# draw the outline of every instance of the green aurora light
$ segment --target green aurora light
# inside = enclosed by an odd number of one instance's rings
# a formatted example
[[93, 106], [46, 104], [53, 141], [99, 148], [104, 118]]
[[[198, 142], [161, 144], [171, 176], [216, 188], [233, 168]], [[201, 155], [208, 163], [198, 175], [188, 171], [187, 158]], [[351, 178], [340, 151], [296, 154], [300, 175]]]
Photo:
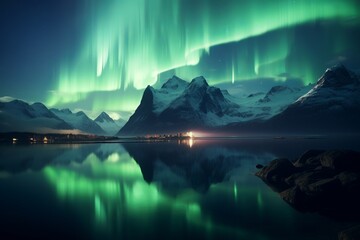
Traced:
[[[294, 49], [294, 45], [297, 41], [294, 27], [303, 24], [317, 24], [317, 21], [334, 21], [353, 24], [354, 19], [358, 22], [359, 10], [356, 0], [319, 0], [315, 1], [305, 0], [280, 0], [272, 1], [254, 0], [250, 1], [238, 0], [217, 1], [213, 0], [199, 0], [195, 1], [185, 0], [142, 0], [120, 1], [113, 0], [104, 2], [92, 1], [85, 10], [91, 20], [83, 47], [74, 61], [65, 61], [59, 72], [58, 84], [47, 100], [49, 107], [81, 101], [91, 97], [91, 109], [96, 110], [134, 110], [140, 101], [141, 90], [165, 77], [164, 73], [170, 72], [186, 79], [191, 79], [198, 75], [204, 75], [211, 84], [215, 84], [264, 77], [276, 77], [284, 73], [300, 78], [306, 83], [315, 81], [318, 76], [314, 64], [309, 46], [304, 46]], [[222, 56], [225, 62], [220, 65], [221, 70], [212, 71], [212, 64], [205, 64], [204, 59], [213, 57], [213, 48], [229, 43], [240, 44]], [[340, 36], [331, 36], [331, 42], [326, 45], [334, 55], [341, 54], [348, 41]], [[251, 38], [255, 39], [248, 46], [246, 41]], [[94, 97], [93, 93], [103, 92]], [[104, 97], [108, 92], [112, 97]], [[272, 33], [271, 37], [266, 37]]]

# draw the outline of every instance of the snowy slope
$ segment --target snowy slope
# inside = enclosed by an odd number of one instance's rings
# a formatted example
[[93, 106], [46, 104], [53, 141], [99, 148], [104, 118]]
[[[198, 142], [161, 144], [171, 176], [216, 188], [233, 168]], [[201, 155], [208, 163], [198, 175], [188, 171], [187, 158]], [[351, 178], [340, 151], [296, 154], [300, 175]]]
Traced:
[[176, 76], [173, 76], [173, 77], [163, 84], [163, 85], [158, 91], [153, 88], [150, 89], [156, 94], [152, 95], [154, 96], [153, 103], [153, 111], [156, 113], [160, 113], [176, 98], [185, 90], [188, 84], [189, 83], [181, 79]]
[[31, 105], [23, 101], [19, 100], [14, 100], [6, 101], [10, 98], [5, 99], [1, 100], [5, 100], [0, 102], [0, 132], [8, 132], [12, 131], [25, 132], [48, 132], [52, 130], [69, 130], [74, 128], [68, 124], [54, 114], [49, 110], [41, 103], [35, 103]]
[[303, 95], [311, 89], [313, 85], [304, 86], [304, 87], [291, 88], [287, 86], [283, 85], [278, 85], [273, 87], [266, 93], [260, 92], [252, 93], [245, 97], [238, 97], [230, 96], [229, 99], [237, 103], [241, 106], [241, 113], [246, 119], [248, 121], [256, 119], [261, 119], [265, 120], [270, 118], [281, 112]]
[[312, 108], [326, 105], [330, 108], [326, 110], [337, 109], [341, 109], [352, 108], [360, 105], [360, 82], [358, 76], [354, 73], [346, 69], [344, 66], [340, 65], [332, 68], [327, 69], [323, 76], [318, 80], [315, 87], [298, 99], [291, 107], [300, 107], [305, 108], [310, 107]]
[[62, 119], [67, 123], [75, 128], [80, 130], [86, 133], [96, 134], [97, 135], [101, 135], [105, 134], [105, 131], [96, 123], [87, 116], [84, 112], [80, 111], [76, 113], [74, 113], [68, 109], [61, 109], [63, 110], [56, 109], [52, 108], [54, 109], [50, 109], [53, 113], [61, 119]]
[[219, 126], [231, 122], [241, 121], [242, 116], [239, 113], [239, 106], [225, 98], [223, 94], [219, 88], [209, 86], [204, 77], [197, 77], [191, 81], [181, 94], [169, 104], [167, 108], [160, 114], [160, 119], [168, 119], [179, 124], [182, 122], [189, 122], [194, 125], [207, 126]]
[[103, 112], [93, 121], [96, 123], [105, 131], [107, 135], [115, 135], [120, 129], [123, 125], [121, 126], [108, 115], [107, 113]]
[[341, 65], [327, 69], [323, 76], [319, 79], [314, 87], [292, 104], [288, 106], [285, 110], [269, 120], [269, 124], [279, 129], [296, 129], [300, 131], [305, 131], [323, 133], [345, 133], [343, 132], [355, 133], [360, 131], [360, 81], [358, 76]]

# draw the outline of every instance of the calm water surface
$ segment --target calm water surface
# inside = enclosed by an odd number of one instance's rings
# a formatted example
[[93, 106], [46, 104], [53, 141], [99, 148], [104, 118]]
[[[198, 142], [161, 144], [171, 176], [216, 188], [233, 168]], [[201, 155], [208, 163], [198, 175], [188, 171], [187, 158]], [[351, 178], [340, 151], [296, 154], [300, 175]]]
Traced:
[[257, 239], [261, 240], [280, 239], [337, 239], [337, 232], [354, 224], [327, 218], [314, 213], [302, 213], [295, 210], [281, 200], [279, 196], [265, 185], [261, 180], [254, 176], [256, 163], [265, 164], [277, 157], [297, 158], [304, 151], [312, 148], [323, 149], [334, 149], [342, 148], [360, 150], [358, 141], [338, 139], [334, 141], [317, 139], [299, 140], [201, 140], [177, 142], [149, 143], [120, 143], [68, 145], [0, 145], [0, 239], [186, 239]]

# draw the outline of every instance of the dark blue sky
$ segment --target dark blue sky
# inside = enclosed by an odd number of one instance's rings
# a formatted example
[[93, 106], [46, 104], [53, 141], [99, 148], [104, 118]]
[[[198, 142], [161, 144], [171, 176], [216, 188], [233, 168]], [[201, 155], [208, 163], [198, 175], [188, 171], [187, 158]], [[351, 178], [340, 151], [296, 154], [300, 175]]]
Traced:
[[[84, 29], [86, 28], [84, 15], [81, 10], [82, 6], [81, 1], [65, 0], [58, 1], [38, 0], [25, 1], [15, 0], [0, 1], [0, 79], [1, 83], [0, 96], [9, 95], [19, 98], [26, 97], [33, 98], [42, 94], [41, 90], [47, 89], [51, 89], [54, 83], [52, 81], [58, 73], [61, 62], [64, 58], [74, 55], [79, 46]], [[40, 92], [35, 90], [40, 88]]]

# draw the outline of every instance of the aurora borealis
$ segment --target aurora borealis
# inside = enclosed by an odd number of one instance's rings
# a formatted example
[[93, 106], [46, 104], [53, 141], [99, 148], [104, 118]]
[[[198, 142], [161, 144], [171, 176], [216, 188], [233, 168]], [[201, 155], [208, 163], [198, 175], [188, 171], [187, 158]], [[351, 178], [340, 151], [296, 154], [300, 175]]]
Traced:
[[[14, 25], [20, 33], [10, 34], [10, 39], [20, 38], [19, 43], [1, 40], [1, 45], [6, 54], [1, 57], [2, 68], [0, 68], [1, 86], [0, 95], [10, 95], [32, 101], [43, 101], [49, 106], [79, 108], [91, 111], [133, 111], [139, 103], [143, 89], [148, 85], [156, 84], [175, 74], [187, 81], [201, 74], [212, 84], [227, 83], [235, 85], [245, 80], [255, 81], [261, 78], [271, 78], [284, 82], [291, 78], [299, 79], [305, 84], [314, 82], [326, 68], [339, 62], [347, 64], [351, 68], [356, 69], [360, 67], [359, 47], [360, 31], [360, 7], [357, 0], [278, 0], [274, 1], [254, 0], [228, 0], [224, 1], [208, 0], [114, 0], [104, 1], [86, 0], [73, 3], [69, 1], [51, 4], [44, 1], [35, 1], [44, 17], [26, 22], [19, 12], [21, 22]], [[33, 64], [48, 63], [43, 67], [35, 67], [25, 75], [19, 68], [9, 69], [10, 63], [5, 61], [10, 55], [21, 56], [27, 52], [10, 53], [11, 49], [18, 50], [17, 44], [30, 45], [31, 56], [26, 56], [28, 69]], [[30, 10], [29, 18], [37, 18], [31, 14], [36, 9], [27, 2], [27, 8], [20, 8], [23, 13]], [[17, 86], [31, 82], [32, 91], [17, 90]], [[38, 26], [36, 31], [27, 30], [33, 37], [25, 37], [21, 32], [28, 27]], [[16, 11], [16, 4], [21, 5], [21, 1], [3, 5]], [[42, 61], [30, 60], [41, 56]], [[45, 31], [39, 31], [46, 25]], [[46, 13], [47, 8], [53, 10]], [[51, 37], [44, 37], [51, 33]], [[50, 18], [55, 13], [56, 17]]]

